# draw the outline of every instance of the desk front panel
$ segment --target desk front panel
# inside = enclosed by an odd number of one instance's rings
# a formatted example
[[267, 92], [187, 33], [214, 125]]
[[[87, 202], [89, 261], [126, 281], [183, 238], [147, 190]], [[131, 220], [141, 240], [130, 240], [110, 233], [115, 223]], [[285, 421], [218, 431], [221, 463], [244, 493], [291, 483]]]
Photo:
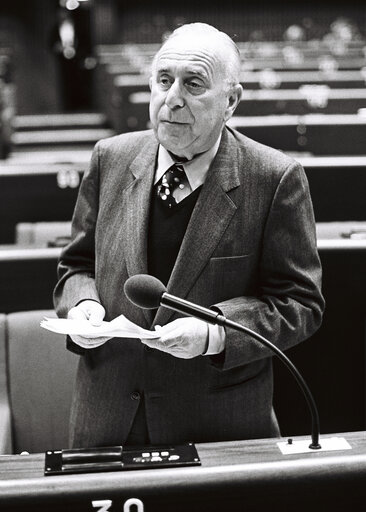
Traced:
[[363, 511], [366, 498], [366, 438], [364, 432], [345, 435], [353, 449], [337, 452], [316, 452], [300, 455], [281, 455], [275, 440], [260, 440], [196, 445], [203, 466], [186, 468], [145, 470], [48, 477], [43, 476], [44, 454], [0, 457], [0, 510], [5, 511], [90, 511], [101, 510], [96, 505], [97, 501], [111, 501], [111, 511], [134, 510], [123, 507], [127, 500], [133, 498], [142, 502], [144, 512], [165, 512], [240, 511], [287, 510], [306, 511], [310, 510], [339, 511], [343, 510]]

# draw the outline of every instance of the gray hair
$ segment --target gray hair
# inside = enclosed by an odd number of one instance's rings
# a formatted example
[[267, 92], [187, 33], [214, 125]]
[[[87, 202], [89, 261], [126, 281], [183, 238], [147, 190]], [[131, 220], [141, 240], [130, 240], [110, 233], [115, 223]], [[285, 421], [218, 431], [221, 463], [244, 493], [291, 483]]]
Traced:
[[221, 40], [222, 43], [229, 51], [225, 58], [224, 64], [227, 76], [226, 80], [229, 88], [240, 83], [240, 73], [241, 65], [240, 52], [237, 46], [230, 36], [223, 32], [208, 24], [199, 22], [187, 24], [181, 26], [176, 29], [168, 36], [155, 56], [152, 63], [152, 68], [153, 70], [160, 52], [167, 42], [178, 36], [187, 36], [187, 38], [198, 35], [204, 37], [204, 36], [215, 37]]

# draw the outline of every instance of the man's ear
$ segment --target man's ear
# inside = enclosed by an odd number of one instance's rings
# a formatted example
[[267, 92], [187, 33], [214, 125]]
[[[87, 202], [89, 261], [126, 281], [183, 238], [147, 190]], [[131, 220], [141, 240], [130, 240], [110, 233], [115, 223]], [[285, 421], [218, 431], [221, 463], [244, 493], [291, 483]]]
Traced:
[[231, 118], [234, 113], [237, 106], [241, 99], [243, 91], [241, 84], [237, 84], [230, 89], [227, 100], [227, 107], [225, 111], [225, 115], [224, 118], [225, 122], [229, 119]]

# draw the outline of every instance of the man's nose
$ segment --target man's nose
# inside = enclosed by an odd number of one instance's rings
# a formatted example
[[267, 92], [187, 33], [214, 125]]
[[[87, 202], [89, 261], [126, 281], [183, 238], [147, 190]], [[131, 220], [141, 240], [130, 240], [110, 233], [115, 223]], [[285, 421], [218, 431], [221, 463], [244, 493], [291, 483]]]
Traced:
[[177, 108], [181, 108], [185, 105], [184, 100], [182, 92], [180, 85], [178, 81], [174, 81], [168, 91], [165, 100], [166, 105], [170, 108], [172, 109]]

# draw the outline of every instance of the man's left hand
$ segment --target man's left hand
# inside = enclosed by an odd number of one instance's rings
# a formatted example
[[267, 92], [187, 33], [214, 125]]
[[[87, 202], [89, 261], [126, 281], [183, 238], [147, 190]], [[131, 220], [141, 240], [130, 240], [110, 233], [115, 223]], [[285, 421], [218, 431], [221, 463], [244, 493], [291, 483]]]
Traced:
[[207, 350], [208, 340], [208, 323], [191, 317], [180, 318], [162, 327], [156, 326], [155, 328], [160, 337], [156, 339], [147, 339], [141, 340], [144, 344], [172, 355], [179, 358], [188, 359], [196, 357], [203, 354]]

